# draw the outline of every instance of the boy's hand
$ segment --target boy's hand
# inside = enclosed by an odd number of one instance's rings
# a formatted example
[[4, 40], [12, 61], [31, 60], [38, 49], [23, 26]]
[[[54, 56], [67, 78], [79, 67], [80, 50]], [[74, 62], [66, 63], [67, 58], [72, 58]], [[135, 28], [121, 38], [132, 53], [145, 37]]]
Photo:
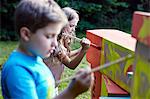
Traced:
[[73, 96], [75, 97], [80, 94], [88, 90], [93, 83], [94, 79], [93, 75], [89, 73], [91, 71], [89, 70], [82, 69], [76, 73], [77, 77], [74, 79], [73, 79], [68, 88], [68, 89]]
[[90, 40], [89, 40], [86, 38], [82, 38], [81, 43], [80, 41], [82, 48], [82, 50], [86, 50], [85, 51], [89, 48], [91, 43]]

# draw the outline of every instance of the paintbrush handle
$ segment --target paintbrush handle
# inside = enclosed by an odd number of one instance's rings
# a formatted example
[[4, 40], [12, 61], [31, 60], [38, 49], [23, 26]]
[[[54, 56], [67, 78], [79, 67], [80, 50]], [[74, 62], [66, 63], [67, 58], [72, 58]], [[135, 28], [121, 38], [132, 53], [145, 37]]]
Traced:
[[130, 54], [124, 57], [122, 57], [116, 60], [102, 65], [92, 69], [91, 72], [92, 74], [92, 72], [96, 72], [96, 71], [104, 69], [113, 65], [119, 63], [128, 59], [134, 58], [132, 57], [134, 56]]
[[[63, 35], [67, 36], [71, 38], [73, 38], [80, 42], [83, 40], [77, 37], [73, 36], [72, 36], [68, 34], [63, 33]], [[101, 47], [100, 47], [93, 43], [92, 43], [89, 45], [99, 50], [101, 50]]]
[[92, 43], [89, 45], [99, 50], [101, 50], [101, 47], [96, 45], [97, 44]]
[[[128, 59], [130, 59], [134, 57], [134, 56], [130, 54], [124, 57], [122, 57], [114, 61], [104, 64], [92, 69], [91, 70], [89, 73], [90, 74], [94, 72], [99, 71], [106, 68], [118, 63], [119, 63]], [[68, 81], [77, 77], [79, 75], [74, 75], [76, 76], [72, 76], [61, 80], [55, 82], [58, 84], [62, 82]]]
[[79, 42], [81, 42], [83, 40], [79, 38], [65, 33], [62, 34], [65, 36], [67, 36], [71, 38], [75, 39]]

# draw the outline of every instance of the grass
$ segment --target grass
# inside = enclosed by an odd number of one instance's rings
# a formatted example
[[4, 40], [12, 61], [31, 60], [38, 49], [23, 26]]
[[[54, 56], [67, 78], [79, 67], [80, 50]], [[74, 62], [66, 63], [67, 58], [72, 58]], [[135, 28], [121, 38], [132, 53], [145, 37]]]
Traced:
[[[0, 65], [4, 63], [7, 59], [9, 55], [12, 51], [14, 49], [17, 47], [17, 42], [13, 42], [9, 41], [5, 42], [0, 41]], [[80, 64], [75, 70], [71, 70], [66, 67], [65, 68], [64, 72], [62, 76], [62, 80], [64, 78], [66, 78], [70, 76], [74, 75], [75, 72], [81, 68], [86, 68], [87, 64], [88, 64], [85, 57], [84, 57]], [[90, 99], [90, 91], [88, 91], [78, 96], [76, 99]], [[62, 82], [59, 86], [59, 91], [61, 91], [66, 88], [69, 82], [69, 81], [67, 82]], [[72, 46], [73, 49], [79, 48], [80, 46], [81, 45], [77, 42], [75, 42]], [[2, 99], [1, 90], [0, 92], [0, 99]]]
[[[7, 60], [8, 57], [12, 50], [16, 48], [17, 45], [17, 42], [11, 42], [12, 41], [2, 42], [2, 41], [0, 41], [0, 68], [2, 68], [1, 66], [2, 66], [3, 63]], [[0, 99], [3, 99], [3, 97], [2, 97], [2, 93], [1, 93], [1, 86], [0, 86]], [[0, 73], [0, 76], [1, 76], [1, 73]], [[2, 85], [0, 84], [0, 85]], [[0, 77], [1, 78], [1, 77]]]
[[17, 45], [17, 42], [13, 42], [9, 41], [5, 42], [0, 41], [0, 65], [4, 63], [13, 49], [15, 49]]

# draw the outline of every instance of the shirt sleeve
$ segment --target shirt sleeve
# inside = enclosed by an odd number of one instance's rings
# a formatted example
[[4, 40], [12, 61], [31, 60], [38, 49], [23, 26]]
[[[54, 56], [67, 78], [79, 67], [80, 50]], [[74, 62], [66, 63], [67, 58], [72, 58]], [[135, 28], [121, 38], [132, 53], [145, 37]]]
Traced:
[[11, 70], [10, 69], [6, 78], [6, 85], [8, 89], [8, 92], [10, 96], [10, 98], [21, 99], [38, 99], [38, 97], [36, 91], [36, 87], [35, 82], [32, 76], [28, 70], [24, 68], [19, 66], [15, 66], [15, 68], [12, 67]]

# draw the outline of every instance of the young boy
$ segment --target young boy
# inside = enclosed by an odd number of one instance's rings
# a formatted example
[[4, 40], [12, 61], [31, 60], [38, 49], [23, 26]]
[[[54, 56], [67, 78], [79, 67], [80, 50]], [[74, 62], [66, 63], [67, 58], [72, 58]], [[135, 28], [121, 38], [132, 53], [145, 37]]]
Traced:
[[77, 77], [71, 81], [70, 85], [61, 93], [57, 96], [55, 96], [55, 81], [53, 76], [51, 72], [43, 62], [42, 58], [49, 57], [54, 51], [58, 44], [57, 43], [57, 37], [61, 30], [67, 22], [67, 19], [62, 11], [58, 5], [52, 0], [22, 0], [18, 5], [16, 9], [15, 18], [16, 26], [16, 30], [19, 36], [19, 45], [17, 49], [13, 51], [7, 61], [4, 65], [2, 71], [2, 76], [1, 80], [2, 84], [2, 89], [3, 97], [7, 99], [7, 98], [28, 99], [28, 98], [35, 99], [41, 98], [44, 99], [48, 98], [49, 99], [53, 98], [58, 99], [73, 99], [80, 94], [88, 89], [90, 86], [92, 79], [91, 75], [89, 75], [88, 71], [84, 70], [82, 70], [77, 73]]

